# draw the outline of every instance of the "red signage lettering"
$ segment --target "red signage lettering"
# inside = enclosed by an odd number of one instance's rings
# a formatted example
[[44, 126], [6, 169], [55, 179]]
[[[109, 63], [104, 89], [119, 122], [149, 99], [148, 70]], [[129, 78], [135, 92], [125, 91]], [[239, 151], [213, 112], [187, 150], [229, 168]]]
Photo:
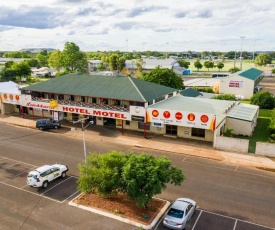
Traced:
[[112, 112], [103, 111], [103, 112], [101, 111], [93, 110], [93, 115], [98, 116], [108, 117], [115, 118], [123, 119], [127, 119], [128, 118], [124, 116], [126, 115], [120, 113]]

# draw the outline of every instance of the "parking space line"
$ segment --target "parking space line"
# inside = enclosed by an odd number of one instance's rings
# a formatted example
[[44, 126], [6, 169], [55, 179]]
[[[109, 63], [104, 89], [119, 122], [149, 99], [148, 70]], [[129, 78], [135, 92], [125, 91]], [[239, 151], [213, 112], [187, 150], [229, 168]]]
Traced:
[[237, 229], [236, 228], [237, 222], [238, 220], [236, 218], [233, 230]]
[[198, 216], [196, 221], [195, 222], [194, 226], [193, 226], [192, 230], [194, 230], [195, 227], [203, 211], [201, 209], [200, 212], [199, 216]]
[[259, 224], [254, 223], [252, 222], [239, 219], [228, 216], [227, 216], [220, 214], [209, 211], [203, 210], [204, 212], [216, 215], [230, 219], [236, 220], [237, 222], [237, 220], [243, 222], [250, 224], [255, 225], [266, 228], [271, 229], [273, 228]]
[[80, 192], [81, 191], [78, 191], [74, 193], [62, 201], [60, 202], [62, 203], [67, 200], [71, 197]]
[[62, 203], [60, 201], [47, 197], [40, 194], [35, 193], [27, 190], [22, 189], [12, 185], [6, 183], [0, 182], [0, 183], [8, 186], [22, 191], [27, 192], [31, 194], [45, 198], [56, 202], [58, 203]]
[[[216, 168], [225, 170], [229, 171], [233, 171], [235, 170], [225, 168], [223, 167], [213, 166], [205, 164], [199, 163], [189, 161], [185, 161], [183, 162], [199, 165], [206, 166], [212, 168]], [[246, 174], [259, 176], [264, 177], [270, 178], [274, 179], [275, 177], [275, 176], [268, 176], [260, 174], [245, 172], [241, 171], [237, 171], [235, 172]]]
[[72, 177], [68, 177], [68, 178], [62, 181], [54, 186], [47, 190], [43, 193], [40, 195], [44, 196], [43, 195], [57, 186], [71, 178]]
[[16, 164], [11, 165], [8, 167], [0, 170], [0, 172], [4, 171], [5, 170], [18, 164], [19, 163], [14, 163]]
[[238, 171], [237, 170], [239, 166], [238, 165], [234, 171]]
[[37, 167], [33, 167], [31, 168], [26, 170], [21, 173], [18, 174], [11, 178], [4, 181], [2, 182], [6, 182], [15, 178], [28, 171]]
[[5, 159], [14, 161], [24, 164], [29, 165], [35, 167], [37, 166], [35, 165], [30, 164], [20, 161], [9, 158], [1, 156], [2, 157]]
[[182, 161], [185, 161], [189, 156], [188, 154]]

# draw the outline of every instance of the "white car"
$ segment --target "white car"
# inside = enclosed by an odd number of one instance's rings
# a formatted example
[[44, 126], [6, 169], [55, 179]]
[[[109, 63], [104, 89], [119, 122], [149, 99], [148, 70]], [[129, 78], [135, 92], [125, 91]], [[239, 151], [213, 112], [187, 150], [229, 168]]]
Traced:
[[196, 202], [190, 199], [186, 198], [178, 198], [171, 206], [168, 210], [168, 211], [164, 217], [163, 221], [163, 225], [171, 229], [181, 229], [179, 230], [185, 229], [187, 222], [190, 220], [196, 209]]
[[64, 178], [66, 175], [67, 170], [68, 172], [68, 167], [65, 165], [59, 164], [56, 164], [52, 165], [45, 165], [38, 168], [33, 171], [29, 172], [27, 179], [27, 184], [32, 187], [41, 187], [46, 188], [50, 182], [59, 177], [60, 177]]

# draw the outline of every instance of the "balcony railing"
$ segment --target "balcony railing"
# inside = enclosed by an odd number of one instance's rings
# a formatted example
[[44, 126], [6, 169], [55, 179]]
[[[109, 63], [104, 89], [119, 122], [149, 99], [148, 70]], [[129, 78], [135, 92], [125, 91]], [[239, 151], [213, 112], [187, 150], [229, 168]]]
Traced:
[[[120, 106], [116, 105], [112, 105], [100, 104], [85, 102], [81, 102], [66, 100], [57, 100], [58, 102], [58, 104], [63, 105], [73, 106], [89, 108], [99, 109], [115, 111], [125, 112], [129, 112], [129, 106], [121, 105]], [[32, 101], [42, 102], [47, 103], [51, 103], [49, 102], [53, 99], [46, 99], [38, 97], [32, 97]]]

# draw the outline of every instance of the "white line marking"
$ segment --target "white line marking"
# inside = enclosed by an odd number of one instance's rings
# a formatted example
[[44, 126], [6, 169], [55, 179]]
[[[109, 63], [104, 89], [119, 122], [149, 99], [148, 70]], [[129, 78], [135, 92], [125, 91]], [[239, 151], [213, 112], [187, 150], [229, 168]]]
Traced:
[[69, 179], [71, 178], [69, 176], [68, 178], [62, 181], [54, 186], [47, 190], [43, 193], [40, 195], [43, 195], [49, 191], [56, 187], [62, 183], [68, 180]]
[[233, 171], [237, 171], [237, 170], [239, 166], [236, 166], [236, 169]]
[[2, 182], [0, 182], [0, 183], [8, 186], [22, 191], [27, 192], [34, 195], [48, 199], [54, 201], [58, 203], [62, 203], [60, 201], [47, 197], [33, 192], [19, 188], [12, 185], [7, 184]]
[[2, 182], [8, 182], [6, 181], [13, 180], [15, 178], [28, 171], [35, 168], [36, 167], [32, 167], [32, 168], [26, 170], [21, 173], [20, 173], [16, 175], [11, 178], [4, 181]]
[[78, 193], [80, 193], [80, 191], [78, 191], [74, 193], [62, 201], [60, 202], [62, 203], [67, 200], [73, 196]]
[[182, 161], [185, 161], [189, 156], [188, 154]]
[[193, 230], [194, 230], [195, 227], [203, 211], [201, 210], [200, 209], [200, 213], [192, 229]]
[[2, 157], [5, 159], [14, 161], [24, 164], [29, 165], [34, 167], [38, 167], [35, 165], [30, 164], [20, 161], [9, 158], [1, 156]]
[[[229, 171], [234, 171], [234, 170], [221, 167], [217, 166], [213, 166], [205, 164], [193, 162], [188, 161], [184, 161], [185, 163], [189, 163], [199, 165], [205, 166], [213, 168], [221, 169]], [[260, 174], [246, 172], [240, 171], [238, 169], [237, 173], [241, 173], [245, 174], [254, 175], [258, 176], [271, 178], [274, 179], [275, 177], [275, 176], [268, 176]]]
[[7, 169], [9, 169], [9, 168], [14, 166], [18, 164], [19, 163], [15, 163], [15, 164], [9, 166], [1, 170], [0, 171], [1, 172]]
[[237, 222], [239, 220], [236, 219], [233, 230], [237, 229], [236, 228]]
[[203, 210], [204, 212], [212, 214], [223, 217], [230, 219], [236, 220], [247, 223], [254, 225], [255, 225], [266, 228], [271, 229], [272, 229], [272, 228], [259, 224], [254, 223], [252, 222], [239, 219], [231, 217], [216, 213], [214, 213], [210, 211]]

